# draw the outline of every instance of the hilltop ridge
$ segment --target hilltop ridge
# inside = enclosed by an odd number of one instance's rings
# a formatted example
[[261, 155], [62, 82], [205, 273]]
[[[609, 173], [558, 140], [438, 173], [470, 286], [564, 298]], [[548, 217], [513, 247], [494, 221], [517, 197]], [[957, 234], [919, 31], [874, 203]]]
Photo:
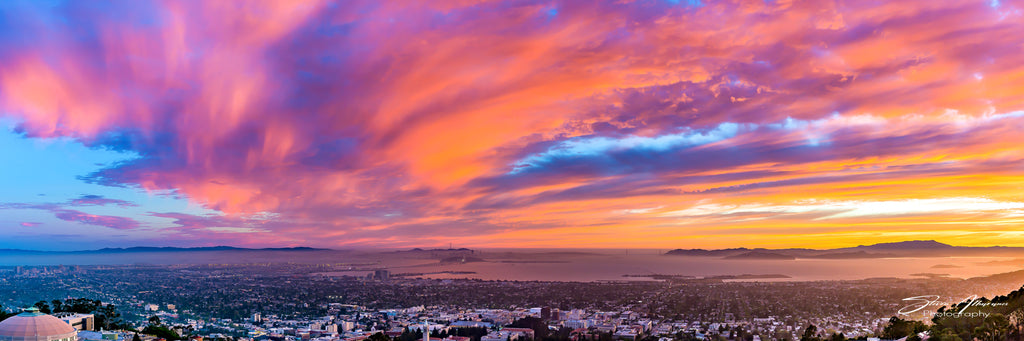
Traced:
[[735, 248], [708, 250], [704, 249], [676, 249], [668, 251], [664, 255], [682, 256], [720, 257], [730, 259], [740, 259], [752, 256], [770, 254], [776, 259], [801, 258], [832, 259], [885, 258], [912, 257], [982, 256], [1003, 256], [1024, 254], [1024, 248], [1020, 247], [991, 246], [985, 247], [954, 246], [933, 240], [910, 240], [908, 241], [880, 243], [853, 247], [825, 249], [791, 248], [778, 249], [756, 248]]
[[191, 252], [214, 251], [294, 251], [298, 252], [305, 251], [334, 251], [334, 249], [303, 247], [263, 248], [245, 248], [229, 246], [195, 247], [165, 247], [135, 246], [137, 247], [117, 248], [104, 248], [92, 250], [62, 251], [48, 251], [17, 249], [0, 249], [0, 254], [105, 254], [128, 253], [157, 252]]

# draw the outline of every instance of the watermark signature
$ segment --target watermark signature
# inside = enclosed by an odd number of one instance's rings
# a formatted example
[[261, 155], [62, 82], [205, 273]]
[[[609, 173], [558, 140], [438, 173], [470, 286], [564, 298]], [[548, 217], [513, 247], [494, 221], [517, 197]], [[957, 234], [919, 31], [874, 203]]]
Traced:
[[940, 317], [987, 317], [991, 313], [979, 312], [964, 312], [970, 307], [981, 307], [1004, 306], [1009, 304], [1005, 302], [996, 303], [983, 301], [976, 295], [972, 295], [958, 302], [953, 303], [946, 301], [941, 301], [940, 295], [924, 295], [905, 298], [902, 300], [911, 302], [910, 304], [901, 308], [897, 314], [908, 315], [920, 311], [928, 307], [953, 306], [957, 304], [967, 303], [958, 311], [952, 311], [936, 312], [933, 316]]

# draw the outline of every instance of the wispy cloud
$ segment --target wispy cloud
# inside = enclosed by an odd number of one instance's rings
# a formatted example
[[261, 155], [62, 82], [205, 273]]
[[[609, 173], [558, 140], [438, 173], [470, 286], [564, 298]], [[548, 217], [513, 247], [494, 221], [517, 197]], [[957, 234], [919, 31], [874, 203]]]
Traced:
[[80, 211], [63, 209], [53, 210], [55, 217], [61, 220], [81, 223], [90, 225], [94, 225], [123, 230], [130, 229], [134, 229], [140, 226], [138, 222], [130, 218], [114, 216], [88, 214]]
[[916, 199], [877, 201], [852, 201], [806, 200], [786, 205], [761, 204], [755, 203], [736, 205], [726, 205], [710, 203], [699, 204], [683, 210], [665, 212], [660, 215], [667, 217], [743, 216], [750, 214], [759, 214], [780, 216], [814, 214], [818, 216], [811, 220], [855, 218], [878, 218], [888, 216], [943, 214], [957, 214], [964, 215], [992, 213], [1002, 217], [1018, 217], [1024, 215], [1024, 202], [1002, 202], [984, 198], [957, 197], [956, 198]]
[[[618, 245], [614, 235], [637, 236], [632, 245], [669, 246], [679, 237], [702, 231], [701, 243], [729, 242], [733, 236], [716, 238], [702, 220], [684, 228], [658, 213], [686, 211], [702, 200], [739, 210], [728, 214], [788, 214], [806, 224], [846, 224], [830, 228], [852, 233], [865, 228], [857, 222], [890, 223], [904, 212], [930, 217], [922, 222], [968, 219], [974, 232], [1005, 218], [994, 207], [1018, 202], [1014, 184], [1021, 180], [1024, 64], [1021, 12], [1016, 4], [952, 0], [878, 3], [739, 1], [641, 3], [628, 1], [506, 2], [437, 1], [402, 4], [362, 0], [331, 3], [317, 1], [60, 3], [11, 2], [0, 6], [0, 115], [17, 122], [16, 130], [27, 139], [61, 137], [132, 156], [82, 176], [89, 183], [177, 195], [218, 214], [206, 215], [150, 209], [145, 204], [85, 194], [68, 202], [35, 204], [28, 198], [3, 207], [46, 210], [67, 221], [239, 242], [387, 245], [433, 243], [435, 233], [482, 245], [539, 245], [572, 241], [593, 245]], [[778, 208], [816, 207], [809, 212], [756, 212], [758, 206]], [[889, 225], [894, 239], [907, 233], [905, 225]], [[133, 209], [133, 216], [108, 215], [113, 209]], [[776, 232], [761, 237], [796, 241]], [[983, 212], [972, 217], [960, 205]]]

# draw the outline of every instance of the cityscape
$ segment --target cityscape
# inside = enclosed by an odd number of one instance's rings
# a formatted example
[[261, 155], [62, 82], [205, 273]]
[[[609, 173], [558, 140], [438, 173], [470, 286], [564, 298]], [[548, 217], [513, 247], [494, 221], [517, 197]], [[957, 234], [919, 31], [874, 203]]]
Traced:
[[[893, 319], [910, 324], [932, 320], [941, 307], [985, 297], [993, 299], [1017, 291], [1024, 280], [1024, 269], [966, 279], [937, 273], [915, 274], [908, 277], [881, 277], [852, 280], [797, 280], [782, 274], [693, 276], [662, 274], [623, 274], [619, 279], [592, 281], [495, 280], [475, 278], [473, 271], [430, 271], [437, 266], [465, 267], [477, 255], [486, 266], [504, 268], [532, 264], [562, 264], [519, 260], [532, 253], [485, 253], [464, 248], [368, 252], [299, 249], [283, 250], [169, 249], [111, 250], [96, 252], [117, 259], [138, 259], [137, 264], [7, 266], [0, 269], [0, 305], [9, 316], [24, 306], [57, 316], [70, 325], [80, 324], [79, 340], [172, 340], [195, 339], [228, 340], [416, 340], [425, 339], [467, 341], [556, 340], [806, 340], [805, 332], [822, 339], [895, 339], [908, 336], [910, 330], [897, 331]], [[238, 259], [256, 259], [261, 252], [270, 252], [285, 262], [231, 263], [201, 263], [229, 254]], [[547, 262], [586, 263], [615, 261], [624, 255], [594, 255], [592, 259], [548, 254]], [[965, 312], [984, 322], [997, 306], [978, 305]], [[184, 254], [193, 259], [187, 263], [153, 264], [145, 258], [179, 258]], [[956, 268], [954, 257], [936, 257], [935, 271]], [[1020, 335], [1016, 320], [1004, 326], [1006, 335]], [[656, 257], [675, 258], [682, 262], [696, 262], [690, 257], [665, 253]], [[729, 262], [780, 262], [776, 260], [723, 260]], [[917, 241], [882, 247], [906, 248]], [[1016, 297], [1014, 309], [1024, 305], [1024, 298]], [[315, 263], [332, 258], [349, 262]], [[981, 257], [968, 257], [967, 261], [978, 264]], [[1009, 261], [1024, 265], [1024, 257]]]
[[997, 341], [1024, 340], [1024, 117], [1024, 3], [1017, 0], [796, 1], [792, 0], [0, 0], [0, 341]]

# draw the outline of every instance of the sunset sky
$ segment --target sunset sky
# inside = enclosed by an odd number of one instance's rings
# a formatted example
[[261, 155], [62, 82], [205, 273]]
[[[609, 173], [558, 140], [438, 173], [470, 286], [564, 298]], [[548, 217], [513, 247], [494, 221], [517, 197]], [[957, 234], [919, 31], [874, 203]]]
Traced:
[[929, 238], [954, 245], [1024, 245], [1024, 3], [1013, 1], [627, 1], [299, 1], [2, 1], [0, 14], [0, 248], [67, 250], [130, 246], [357, 247], [557, 247], [602, 248], [834, 247]]

